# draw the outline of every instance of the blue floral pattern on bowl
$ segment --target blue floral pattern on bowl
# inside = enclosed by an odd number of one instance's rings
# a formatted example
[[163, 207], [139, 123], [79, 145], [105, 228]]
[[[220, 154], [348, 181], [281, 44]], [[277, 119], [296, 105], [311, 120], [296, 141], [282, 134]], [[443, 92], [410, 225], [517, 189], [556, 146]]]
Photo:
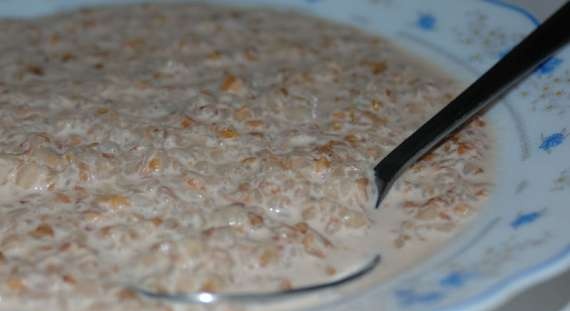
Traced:
[[[570, 48], [567, 48], [541, 65], [530, 78], [517, 87], [488, 113], [495, 130], [499, 147], [496, 168], [496, 188], [487, 205], [476, 220], [441, 252], [408, 272], [384, 284], [377, 284], [357, 298], [344, 297], [344, 303], [326, 308], [326, 310], [483, 310], [499, 304], [514, 293], [570, 267], [570, 207], [570, 144], [567, 140], [570, 121]], [[538, 25], [539, 21], [523, 9], [499, 0], [460, 1], [454, 0], [353, 0], [210, 0], [235, 4], [284, 6], [356, 26], [392, 39], [420, 57], [440, 65], [467, 83], [472, 81], [499, 59], [523, 37]], [[138, 2], [134, 0], [0, 0], [0, 16], [35, 16], [87, 4]]]

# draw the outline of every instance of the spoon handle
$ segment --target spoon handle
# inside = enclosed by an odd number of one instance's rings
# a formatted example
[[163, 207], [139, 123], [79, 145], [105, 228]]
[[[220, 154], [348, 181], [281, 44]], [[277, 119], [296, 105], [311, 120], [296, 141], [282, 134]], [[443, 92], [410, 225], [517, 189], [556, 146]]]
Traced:
[[403, 171], [453, 132], [472, 118], [475, 114], [491, 104], [501, 95], [529, 73], [548, 57], [570, 40], [570, 2], [566, 2], [563, 6], [522, 41], [497, 63], [464, 91], [399, 145], [374, 167], [378, 191], [377, 208], [391, 186]]

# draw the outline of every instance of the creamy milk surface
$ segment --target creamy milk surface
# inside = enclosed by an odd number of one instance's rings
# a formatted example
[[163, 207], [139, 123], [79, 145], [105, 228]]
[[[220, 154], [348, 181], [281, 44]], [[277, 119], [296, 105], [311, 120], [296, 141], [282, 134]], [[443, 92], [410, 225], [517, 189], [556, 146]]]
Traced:
[[133, 284], [158, 292], [231, 292], [284, 290], [343, 277], [380, 253], [383, 260], [375, 272], [379, 282], [423, 260], [459, 230], [479, 208], [490, 189], [491, 138], [485, 121], [479, 118], [412, 167], [395, 185], [379, 211], [372, 208], [375, 195], [373, 168], [378, 161], [458, 93], [458, 86], [450, 79], [426, 69], [383, 40], [348, 27], [293, 13], [177, 4], [95, 8], [27, 21], [0, 20], [0, 251], [0, 310], [173, 310], [173, 305], [143, 299], [128, 288]]

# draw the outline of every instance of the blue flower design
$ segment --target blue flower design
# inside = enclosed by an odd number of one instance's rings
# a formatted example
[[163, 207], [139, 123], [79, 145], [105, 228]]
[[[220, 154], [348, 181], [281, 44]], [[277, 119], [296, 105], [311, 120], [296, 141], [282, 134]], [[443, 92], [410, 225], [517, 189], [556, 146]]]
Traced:
[[404, 289], [402, 290], [396, 290], [395, 294], [397, 298], [402, 305], [408, 306], [416, 304], [422, 304], [433, 303], [443, 299], [444, 296], [442, 292], [434, 291], [427, 292], [423, 293], [419, 293], [412, 289]]
[[439, 282], [442, 287], [453, 288], [457, 288], [463, 286], [468, 280], [474, 276], [474, 275], [475, 274], [466, 272], [458, 271], [454, 271], [449, 273], [445, 276], [441, 278]]
[[533, 212], [523, 213], [517, 216], [510, 224], [513, 229], [517, 229], [521, 227], [522, 226], [533, 223], [543, 215], [543, 211], [537, 211]]
[[436, 25], [437, 19], [431, 14], [425, 13], [420, 13], [416, 22], [417, 27], [424, 30], [430, 30], [428, 31], [434, 30]]
[[551, 134], [551, 135], [544, 137], [542, 137], [542, 142], [539, 148], [547, 152], [549, 152], [554, 148], [562, 144], [566, 138], [567, 136], [564, 129], [563, 131]]
[[537, 73], [541, 75], [546, 75], [551, 73], [563, 62], [562, 59], [555, 57], [551, 57], [541, 64], [536, 70]]

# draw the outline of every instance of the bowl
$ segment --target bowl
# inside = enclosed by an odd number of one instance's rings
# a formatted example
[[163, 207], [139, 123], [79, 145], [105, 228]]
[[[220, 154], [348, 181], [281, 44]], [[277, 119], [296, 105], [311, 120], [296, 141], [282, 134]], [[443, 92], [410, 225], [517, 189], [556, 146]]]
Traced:
[[[496, 306], [524, 289], [549, 278], [570, 267], [570, 207], [570, 144], [567, 140], [570, 130], [570, 46], [541, 65], [532, 75], [486, 112], [495, 132], [497, 148], [494, 189], [486, 205], [471, 224], [435, 255], [404, 273], [381, 284], [375, 284], [358, 295], [350, 294], [325, 309], [330, 311], [353, 310], [486, 310]], [[215, 0], [210, 2], [249, 6], [258, 5], [293, 9], [354, 26], [390, 39], [417, 57], [433, 64], [467, 85], [497, 61], [513, 46], [539, 24], [538, 20], [522, 8], [497, 0], [464, 1], [448, 0], [421, 1], [371, 0]], [[130, 0], [1, 0], [0, 17], [32, 17], [90, 5], [141, 2]]]

